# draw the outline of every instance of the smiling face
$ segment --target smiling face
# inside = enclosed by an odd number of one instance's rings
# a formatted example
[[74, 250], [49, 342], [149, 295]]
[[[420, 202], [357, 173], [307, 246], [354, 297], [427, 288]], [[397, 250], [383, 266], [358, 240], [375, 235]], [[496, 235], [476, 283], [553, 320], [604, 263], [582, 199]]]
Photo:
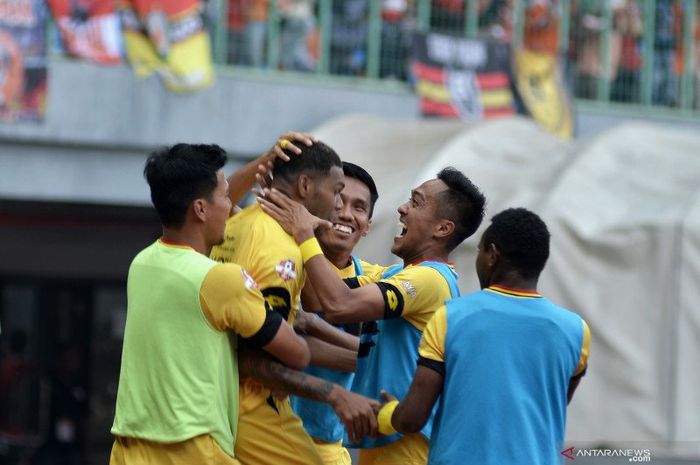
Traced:
[[440, 220], [437, 215], [437, 208], [442, 193], [449, 188], [444, 182], [438, 179], [431, 179], [412, 191], [409, 200], [398, 208], [399, 217], [399, 232], [395, 237], [391, 251], [400, 258], [411, 261], [413, 257], [417, 256], [433, 238], [434, 232]]
[[365, 184], [355, 178], [345, 177], [345, 186], [340, 195], [343, 205], [335, 213], [332, 230], [325, 230], [319, 238], [325, 252], [329, 253], [349, 256], [361, 237], [368, 231], [370, 220], [369, 216], [371, 201], [370, 190]]

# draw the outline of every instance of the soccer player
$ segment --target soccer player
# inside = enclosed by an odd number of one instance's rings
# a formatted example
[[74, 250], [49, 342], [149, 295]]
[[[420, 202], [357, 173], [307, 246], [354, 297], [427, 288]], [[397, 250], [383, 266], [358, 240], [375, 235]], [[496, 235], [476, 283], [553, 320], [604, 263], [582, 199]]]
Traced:
[[231, 205], [222, 168], [226, 160], [226, 151], [215, 145], [178, 144], [153, 153], [147, 160], [144, 173], [150, 187], [152, 200], [164, 228], [162, 237], [137, 255], [130, 266], [127, 285], [128, 305], [115, 417], [112, 432], [116, 436], [110, 459], [110, 464], [237, 464], [234, 454], [238, 408], [238, 378], [236, 348], [231, 337], [235, 332], [249, 344], [261, 348], [292, 367], [302, 368], [310, 358], [306, 344], [278, 314], [266, 311], [264, 299], [255, 282], [238, 264], [218, 264], [207, 257], [213, 245], [221, 243]]
[[[395, 238], [391, 252], [403, 259], [403, 264], [391, 267], [375, 277], [362, 276], [346, 281], [347, 286], [331, 272], [312, 230], [324, 222], [314, 217], [299, 204], [273, 190], [267, 190], [265, 198], [258, 198], [262, 208], [276, 218], [301, 246], [303, 258], [318, 302], [313, 302], [313, 293], [305, 293], [304, 308], [324, 311], [328, 319], [339, 323], [363, 321], [357, 366], [352, 390], [368, 397], [379, 397], [381, 389], [393, 389], [405, 396], [416, 367], [417, 349], [423, 329], [433, 314], [445, 301], [458, 295], [457, 276], [448, 261], [450, 252], [477, 229], [483, 217], [485, 198], [475, 185], [455, 168], [445, 168], [433, 179], [412, 190], [410, 200], [398, 208], [402, 230]], [[374, 439], [368, 437], [351, 445], [360, 448], [360, 464], [426, 464], [431, 425], [429, 420], [419, 433], [404, 435], [399, 433]]]
[[379, 414], [384, 433], [418, 431], [427, 420], [436, 401], [438, 405], [429, 458], [429, 464], [548, 464], [561, 463], [559, 452], [564, 437], [567, 405], [587, 367], [590, 336], [587, 324], [578, 315], [552, 303], [537, 292], [537, 280], [548, 258], [550, 236], [545, 224], [536, 214], [521, 208], [505, 210], [494, 217], [479, 243], [476, 268], [482, 290], [451, 301], [437, 311], [425, 329], [419, 350], [420, 358], [410, 390], [400, 403], [394, 400], [385, 404]]
[[[379, 403], [348, 391], [338, 385], [297, 372], [279, 372], [280, 366], [273, 367], [256, 357], [254, 351], [247, 351], [240, 356], [242, 372], [250, 375], [241, 379], [239, 423], [239, 433], [235, 447], [236, 456], [246, 465], [261, 464], [322, 464], [321, 458], [309, 435], [304, 431], [301, 421], [293, 412], [288, 398], [275, 396], [260, 381], [270, 386], [270, 380], [280, 383], [271, 386], [330, 404], [352, 436], [366, 434], [376, 428], [374, 409]], [[227, 223], [224, 243], [212, 250], [211, 257], [218, 261], [240, 263], [258, 283], [268, 306], [291, 324], [296, 316], [300, 295], [306, 276], [299, 247], [274, 219], [265, 213], [257, 203], [230, 217]], [[272, 186], [300, 202], [319, 217], [329, 220], [342, 205], [340, 193], [345, 185], [341, 161], [335, 152], [322, 142], [316, 141], [310, 145], [301, 145], [301, 154], [289, 157], [289, 162], [277, 157], [274, 162]], [[304, 385], [301, 392], [290, 390], [285, 383], [285, 376]]]
[[[332, 227], [323, 231], [319, 236], [319, 241], [326, 257], [334, 272], [341, 278], [352, 278], [362, 275], [374, 275], [381, 267], [366, 262], [353, 255], [353, 250], [361, 238], [365, 236], [369, 230], [372, 215], [378, 196], [377, 188], [370, 174], [360, 166], [347, 162], [343, 162], [343, 169], [345, 185], [340, 195], [343, 202], [343, 208], [336, 212]], [[347, 389], [351, 388], [359, 344], [359, 324], [337, 325], [350, 336], [339, 341], [339, 335], [326, 332], [323, 327], [323, 320], [315, 315], [311, 314], [304, 326], [306, 333], [336, 344], [345, 350], [320, 342], [314, 337], [307, 338], [310, 349], [314, 354], [314, 364], [307, 367], [305, 372], [340, 385]], [[343, 446], [343, 427], [334, 411], [327, 404], [298, 397], [292, 397], [292, 406], [303, 422], [305, 429], [313, 439], [325, 465], [351, 465], [350, 453]]]

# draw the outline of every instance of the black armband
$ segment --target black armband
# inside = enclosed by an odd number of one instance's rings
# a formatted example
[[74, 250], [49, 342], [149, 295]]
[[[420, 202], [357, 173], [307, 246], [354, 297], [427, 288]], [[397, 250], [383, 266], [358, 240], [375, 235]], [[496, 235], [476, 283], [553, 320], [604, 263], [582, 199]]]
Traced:
[[379, 288], [382, 294], [385, 304], [384, 315], [384, 319], [400, 318], [402, 314], [404, 306], [404, 298], [400, 291], [393, 285], [386, 282], [377, 282], [376, 284]]
[[439, 374], [444, 377], [445, 375], [445, 366], [444, 362], [437, 361], [421, 356], [420, 355], [417, 361], [417, 365], [420, 365], [426, 367], [435, 371]]
[[273, 311], [267, 310], [265, 320], [259, 330], [253, 335], [247, 338], [241, 337], [239, 339], [242, 344], [249, 347], [257, 348], [261, 348], [268, 344], [276, 335], [283, 321], [282, 315]]
[[351, 289], [355, 289], [361, 287], [361, 285], [358, 278], [357, 277], [354, 277], [350, 278], [344, 278], [343, 280], [347, 286]]

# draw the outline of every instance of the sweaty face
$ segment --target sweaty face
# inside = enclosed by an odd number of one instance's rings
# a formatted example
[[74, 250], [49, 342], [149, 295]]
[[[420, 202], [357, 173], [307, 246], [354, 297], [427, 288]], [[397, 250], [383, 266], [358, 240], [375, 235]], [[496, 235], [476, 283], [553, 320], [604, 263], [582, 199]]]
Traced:
[[350, 254], [362, 236], [369, 229], [369, 216], [371, 201], [371, 195], [368, 187], [363, 183], [355, 178], [345, 177], [345, 186], [341, 192], [342, 207], [336, 211], [333, 220], [333, 229], [325, 230], [319, 238], [325, 250]]
[[342, 208], [342, 201], [340, 194], [344, 186], [344, 175], [341, 167], [333, 166], [327, 176], [318, 176], [315, 180], [314, 191], [310, 199], [306, 202], [306, 206], [310, 213], [322, 219], [333, 221], [335, 210]]
[[232, 207], [228, 194], [228, 184], [222, 170], [217, 171], [217, 185], [210, 197], [204, 199], [207, 210], [206, 222], [207, 240], [210, 246], [222, 244], [224, 240], [224, 235], [225, 225]]
[[431, 179], [412, 191], [409, 200], [398, 208], [399, 217], [399, 231], [395, 237], [391, 251], [396, 255], [405, 260], [409, 260], [419, 252], [432, 238], [434, 229], [440, 220], [437, 215], [437, 210], [442, 192], [448, 189], [447, 185], [439, 179]]

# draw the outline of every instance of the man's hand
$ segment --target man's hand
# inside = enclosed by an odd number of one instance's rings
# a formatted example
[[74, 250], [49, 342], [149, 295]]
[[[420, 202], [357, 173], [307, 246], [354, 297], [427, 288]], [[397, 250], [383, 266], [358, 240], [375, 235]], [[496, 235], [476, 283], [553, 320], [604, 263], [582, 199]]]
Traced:
[[376, 437], [377, 429], [376, 412], [378, 411], [380, 404], [377, 400], [367, 398], [361, 395], [350, 392], [335, 384], [329, 397], [330, 403], [339, 419], [344, 424], [348, 437], [351, 442], [358, 442], [366, 436]]
[[270, 187], [272, 176], [272, 170], [275, 160], [279, 158], [286, 162], [291, 159], [285, 151], [291, 152], [297, 155], [301, 155], [302, 149], [298, 147], [301, 145], [311, 146], [316, 140], [314, 137], [306, 133], [289, 131], [281, 135], [276, 143], [265, 153], [259, 159], [257, 170], [256, 179], [262, 188]]
[[297, 243], [300, 244], [314, 235], [314, 231], [321, 228], [328, 228], [332, 227], [332, 223], [326, 220], [321, 219], [311, 214], [304, 206], [288, 197], [276, 189], [263, 189], [263, 192], [258, 191], [257, 199], [262, 209], [276, 220], [288, 234], [292, 235]]

